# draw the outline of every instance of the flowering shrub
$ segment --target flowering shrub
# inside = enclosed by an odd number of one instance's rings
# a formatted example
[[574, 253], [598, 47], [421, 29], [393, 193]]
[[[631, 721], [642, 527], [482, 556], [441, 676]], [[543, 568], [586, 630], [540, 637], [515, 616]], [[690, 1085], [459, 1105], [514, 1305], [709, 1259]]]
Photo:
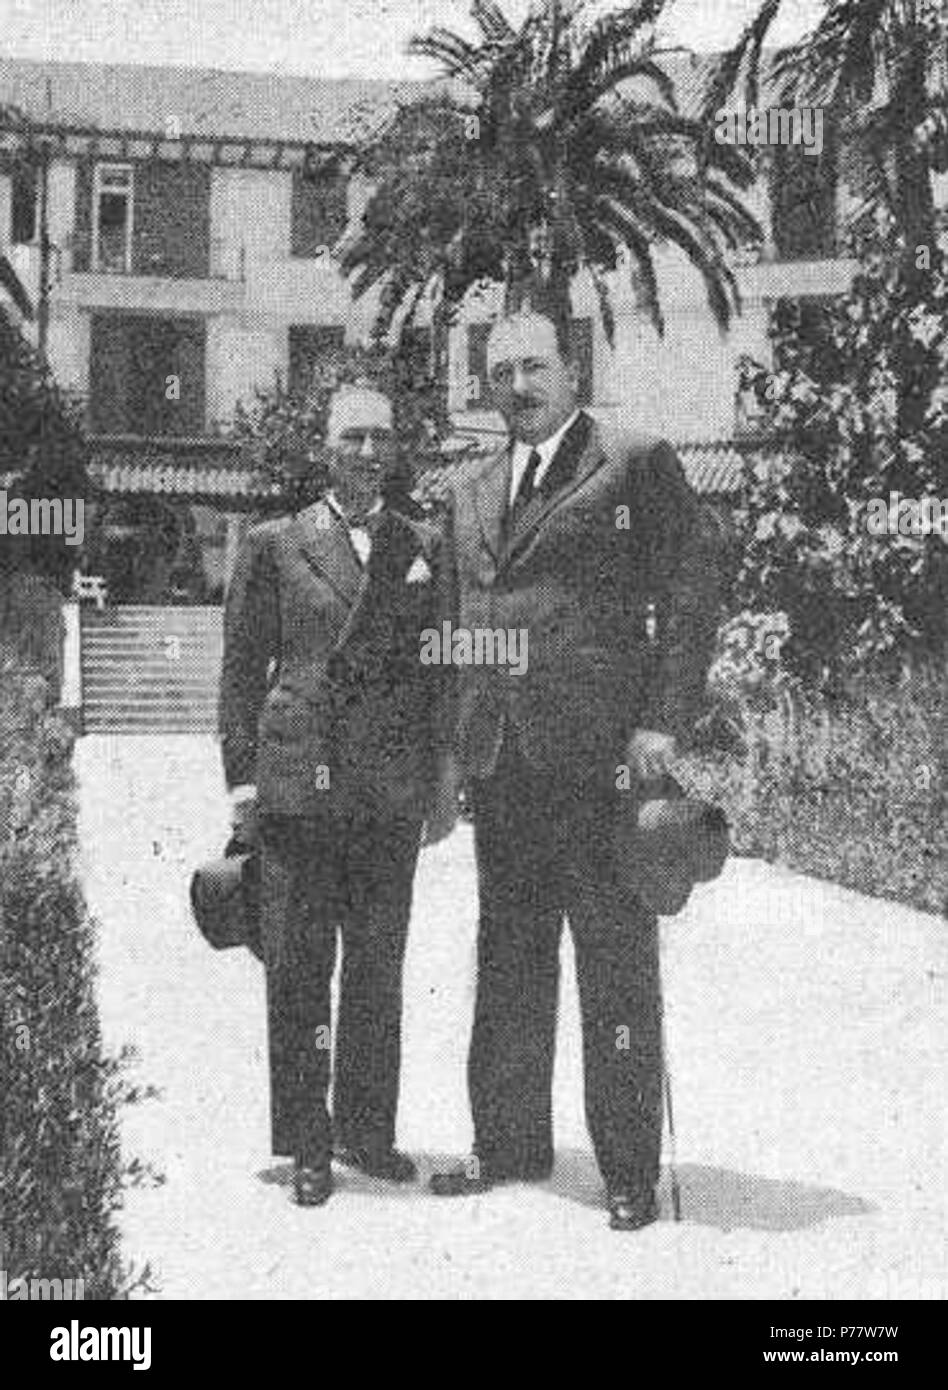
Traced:
[[782, 461], [747, 461], [738, 518], [743, 553], [737, 591], [748, 608], [786, 612], [792, 629], [785, 653], [789, 666], [816, 682], [836, 681], [867, 666], [893, 670], [910, 661], [945, 652], [948, 641], [948, 546], [937, 534], [874, 534], [867, 523], [870, 503], [895, 491], [915, 498], [948, 496], [948, 284], [942, 259], [933, 248], [931, 271], [910, 279], [891, 244], [866, 255], [850, 295], [816, 309], [793, 301], [779, 307], [773, 327], [774, 369], [743, 359], [742, 388], [756, 401], [766, 433], [785, 451]]
[[770, 704], [789, 683], [790, 677], [780, 658], [791, 630], [785, 613], [760, 613], [744, 610], [725, 622], [718, 634], [717, 649], [709, 674], [709, 691], [716, 699], [737, 704], [750, 703], [762, 705]]

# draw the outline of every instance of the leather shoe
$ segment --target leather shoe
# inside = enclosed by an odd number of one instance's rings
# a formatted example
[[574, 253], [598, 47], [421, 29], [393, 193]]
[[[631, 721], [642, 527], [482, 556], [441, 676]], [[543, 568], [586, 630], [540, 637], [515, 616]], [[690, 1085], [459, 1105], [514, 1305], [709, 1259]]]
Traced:
[[309, 1207], [323, 1206], [328, 1200], [333, 1190], [331, 1166], [328, 1159], [312, 1162], [297, 1159], [294, 1167], [293, 1184], [295, 1203], [300, 1206]]
[[335, 1157], [345, 1165], [355, 1168], [369, 1176], [399, 1183], [412, 1182], [417, 1176], [417, 1169], [413, 1160], [406, 1154], [393, 1147], [388, 1149], [357, 1148], [346, 1146], [338, 1146], [335, 1151]]
[[636, 1231], [658, 1220], [659, 1214], [659, 1206], [653, 1190], [640, 1191], [613, 1190], [608, 1193], [609, 1225], [612, 1230], [623, 1231]]
[[537, 1182], [547, 1180], [551, 1175], [552, 1167], [547, 1165], [514, 1170], [499, 1169], [473, 1157], [465, 1163], [452, 1169], [432, 1175], [429, 1185], [432, 1194], [438, 1196], [455, 1196], [474, 1195], [488, 1191], [496, 1184], [507, 1182]]

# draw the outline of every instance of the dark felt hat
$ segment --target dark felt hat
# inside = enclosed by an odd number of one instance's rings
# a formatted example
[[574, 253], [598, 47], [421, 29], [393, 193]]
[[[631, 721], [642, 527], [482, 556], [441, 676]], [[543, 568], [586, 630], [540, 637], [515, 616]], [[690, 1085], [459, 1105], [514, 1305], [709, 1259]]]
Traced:
[[621, 887], [661, 917], [677, 914], [684, 907], [695, 884], [713, 880], [721, 873], [729, 850], [728, 822], [722, 810], [703, 800], [687, 796], [675, 779], [667, 777], [643, 785], [616, 826], [617, 871]]
[[193, 916], [205, 939], [216, 949], [225, 949], [236, 946], [246, 946], [258, 959], [262, 959], [259, 908], [259, 859], [255, 853], [233, 853], [199, 867], [191, 878], [190, 897]]

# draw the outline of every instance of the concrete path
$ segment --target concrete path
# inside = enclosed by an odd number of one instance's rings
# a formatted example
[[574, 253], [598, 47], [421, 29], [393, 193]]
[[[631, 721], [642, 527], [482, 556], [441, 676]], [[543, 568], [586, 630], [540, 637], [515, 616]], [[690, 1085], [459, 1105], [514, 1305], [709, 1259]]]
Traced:
[[[161, 1097], [123, 1111], [124, 1152], [153, 1164], [164, 1180], [129, 1190], [122, 1222], [128, 1258], [152, 1263], [161, 1298], [939, 1298], [948, 1296], [945, 1112], [948, 1072], [945, 1031], [948, 934], [941, 920], [751, 861], [737, 861], [664, 929], [663, 963], [684, 1220], [673, 1223], [666, 1176], [661, 1223], [633, 1236], [609, 1233], [583, 1119], [577, 1005], [567, 937], [556, 1081], [557, 1169], [550, 1184], [506, 1188], [463, 1201], [436, 1201], [420, 1187], [398, 1189], [340, 1171], [338, 1189], [327, 1209], [303, 1212], [290, 1204], [289, 1165], [269, 1157], [262, 971], [246, 952], [212, 953], [188, 917], [187, 884], [191, 868], [223, 847], [227, 815], [216, 746], [210, 737], [92, 737], [79, 741], [80, 825], [86, 891], [101, 928], [100, 1008], [107, 1045], [138, 1048], [132, 1080], [160, 1087]], [[424, 857], [418, 874], [406, 977], [405, 1053], [398, 1140], [424, 1168], [470, 1146], [464, 1067], [472, 1004], [476, 902], [471, 833], [465, 826]]]

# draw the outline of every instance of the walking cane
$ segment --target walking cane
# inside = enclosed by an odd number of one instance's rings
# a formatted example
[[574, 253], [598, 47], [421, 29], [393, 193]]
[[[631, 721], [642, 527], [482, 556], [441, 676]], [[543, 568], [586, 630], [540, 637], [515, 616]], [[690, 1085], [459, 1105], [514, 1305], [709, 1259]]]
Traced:
[[681, 1198], [677, 1167], [676, 1141], [670, 1077], [667, 1060], [666, 1034], [663, 1025], [662, 1034], [663, 1072], [663, 1083], [665, 1107], [667, 1114], [669, 1138], [669, 1166], [671, 1185], [673, 1217], [676, 1223], [681, 1222]]
[[[673, 1214], [675, 1222], [681, 1222], [681, 1201], [677, 1167], [676, 1142], [670, 1078], [667, 1060], [667, 1036], [663, 1020], [661, 1037], [663, 1066], [663, 1085], [664, 1101], [668, 1121], [669, 1143], [669, 1166], [671, 1185]], [[657, 617], [655, 604], [651, 601], [647, 607], [645, 626], [647, 640], [650, 648], [654, 651], [657, 634]]]

